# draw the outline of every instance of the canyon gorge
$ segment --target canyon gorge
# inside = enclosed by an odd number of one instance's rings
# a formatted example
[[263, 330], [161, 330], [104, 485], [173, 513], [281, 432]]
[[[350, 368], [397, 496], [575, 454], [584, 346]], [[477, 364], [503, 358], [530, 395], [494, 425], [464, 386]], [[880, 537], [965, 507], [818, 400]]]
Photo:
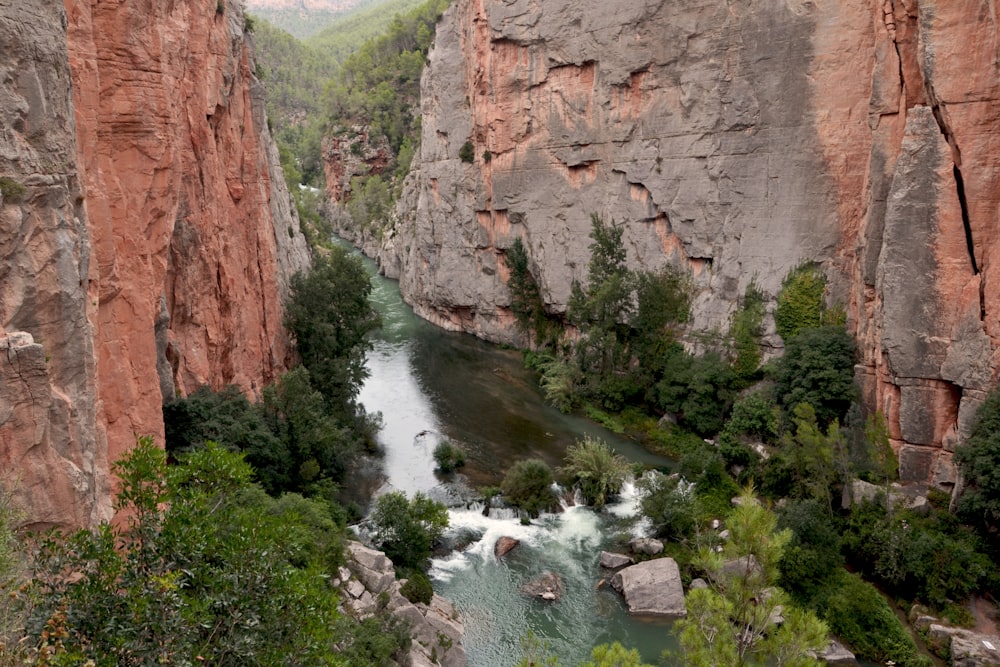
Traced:
[[[683, 266], [695, 284], [692, 332], [724, 334], [751, 280], [773, 298], [792, 267], [813, 262], [827, 277], [829, 303], [842, 305], [861, 353], [856, 372], [867, 407], [885, 414], [903, 480], [927, 482], [948, 490], [959, 480], [950, 455], [967, 434], [977, 408], [995, 381], [1000, 318], [998, 243], [1000, 44], [994, 0], [864, 0], [808, 1], [643, 0], [622, 5], [591, 0], [457, 0], [441, 21], [422, 81], [422, 137], [391, 226], [378, 230], [344, 229], [394, 278], [420, 315], [439, 325], [499, 342], [521, 343], [510, 305], [505, 252], [517, 238], [523, 240], [548, 313], [565, 314], [573, 282], [586, 280], [591, 213], [621, 225], [631, 267]], [[764, 342], [774, 353], [782, 346], [772, 326]], [[344, 173], [334, 154], [326, 173]]]

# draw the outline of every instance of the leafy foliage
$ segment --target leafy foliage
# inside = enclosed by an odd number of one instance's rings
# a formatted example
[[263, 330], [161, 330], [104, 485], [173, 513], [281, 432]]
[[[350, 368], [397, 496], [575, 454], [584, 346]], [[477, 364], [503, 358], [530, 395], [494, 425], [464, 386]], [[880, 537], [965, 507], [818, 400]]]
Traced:
[[181, 458], [181, 465], [167, 469], [165, 453], [144, 437], [129, 455], [115, 465], [122, 487], [115, 504], [128, 512], [125, 528], [103, 524], [93, 531], [82, 530], [65, 539], [55, 534], [38, 543], [33, 581], [15, 603], [30, 605], [26, 644], [49, 664], [81, 664], [89, 660], [95, 665], [172, 664], [263, 665], [296, 663], [342, 665], [335, 648], [356, 644], [356, 624], [338, 616], [336, 594], [326, 581], [339, 556], [339, 531], [325, 505], [298, 497], [276, 502], [250, 483], [251, 470], [241, 457], [212, 445]]
[[779, 517], [778, 527], [792, 529], [793, 536], [780, 561], [780, 582], [783, 588], [801, 598], [808, 599], [829, 582], [843, 566], [844, 559], [841, 553], [841, 540], [840, 527], [826, 504], [816, 498], [790, 502], [782, 511]]
[[619, 492], [630, 470], [630, 466], [624, 457], [615, 453], [603, 440], [595, 439], [585, 436], [583, 440], [578, 440], [575, 444], [568, 447], [565, 456], [566, 465], [558, 469], [559, 473], [570, 476], [579, 487], [587, 503], [595, 507], [600, 507]]
[[883, 664], [891, 663], [902, 667], [929, 667], [932, 663], [928, 658], [919, 654], [913, 640], [888, 603], [874, 586], [862, 580], [860, 576], [840, 569], [832, 571], [830, 580], [814, 599], [813, 606], [829, 626], [830, 631], [849, 644], [857, 657]]
[[448, 474], [465, 465], [465, 454], [461, 447], [448, 441], [442, 441], [434, 449], [433, 456], [437, 464], [437, 468], [443, 473]]
[[381, 323], [368, 298], [372, 289], [370, 279], [359, 259], [338, 246], [330, 249], [329, 254], [315, 258], [312, 270], [307, 274], [296, 274], [291, 281], [291, 294], [286, 311], [286, 325], [294, 337], [297, 351], [309, 372], [312, 385], [323, 395], [332, 415], [341, 418], [351, 418], [357, 415], [356, 396], [368, 372], [365, 366], [365, 355], [372, 346], [366, 335]]
[[698, 525], [698, 511], [697, 500], [692, 485], [682, 480], [680, 476], [666, 476], [659, 473], [643, 476], [638, 482], [639, 487], [642, 492], [641, 507], [642, 514], [651, 521], [656, 536], [674, 541], [683, 542], [694, 538]]
[[441, 535], [448, 524], [447, 507], [418, 492], [410, 501], [402, 492], [390, 492], [379, 497], [371, 514], [371, 522], [375, 532], [374, 541], [399, 569], [422, 570], [430, 556], [433, 544]]
[[967, 441], [955, 451], [955, 460], [962, 473], [964, 487], [956, 508], [962, 517], [984, 529], [996, 529], [1000, 524], [1000, 389], [994, 389], [977, 411], [977, 421]]
[[814, 407], [819, 424], [826, 426], [836, 419], [842, 419], [858, 393], [853, 383], [856, 348], [853, 340], [842, 326], [827, 326], [819, 328], [805, 329], [786, 341], [785, 354], [775, 361], [773, 370], [776, 394], [781, 405], [789, 410], [801, 403], [807, 403]]
[[505, 501], [516, 507], [523, 509], [533, 515], [551, 509], [555, 502], [555, 497], [552, 490], [552, 485], [554, 481], [552, 471], [548, 465], [538, 459], [528, 459], [516, 462], [507, 472], [501, 484], [501, 488]]
[[866, 503], [852, 511], [845, 530], [845, 546], [850, 564], [858, 571], [882, 586], [891, 593], [905, 599], [917, 599], [939, 609], [954, 601], [963, 601], [973, 592], [987, 586], [995, 586], [996, 570], [983, 552], [977, 535], [969, 528], [958, 523], [957, 519], [947, 511], [935, 510], [927, 517], [921, 517], [907, 511], [887, 512], [883, 502]]
[[806, 263], [792, 269], [782, 282], [782, 288], [778, 296], [775, 314], [775, 322], [778, 334], [787, 342], [805, 329], [818, 328], [828, 323], [824, 319], [825, 306], [823, 298], [826, 284], [825, 278], [815, 265]]
[[522, 332], [537, 344], [543, 344], [554, 335], [553, 326], [545, 311], [536, 279], [530, 269], [530, 259], [521, 238], [516, 238], [505, 252], [504, 258], [510, 272], [508, 287], [511, 297], [511, 308]]
[[463, 162], [470, 163], [474, 162], [474, 144], [470, 141], [466, 141], [459, 150], [459, 157]]
[[[708, 547], [699, 552], [697, 563], [708, 575], [711, 587], [689, 591], [686, 602], [688, 616], [675, 624], [682, 650], [680, 657], [684, 665], [730, 665], [737, 667], [748, 665], [784, 665], [807, 666], [820, 664], [807, 653], [821, 648], [826, 644], [827, 627], [811, 613], [791, 605], [783, 591], [774, 585], [778, 577], [778, 566], [785, 548], [791, 539], [791, 531], [777, 531], [776, 517], [754, 498], [751, 489], [747, 489], [726, 522], [732, 536], [720, 554]], [[772, 614], [780, 604], [785, 621], [778, 627]]]
[[747, 384], [755, 378], [761, 362], [760, 342], [763, 334], [763, 324], [766, 296], [754, 279], [750, 281], [746, 289], [738, 310], [734, 316], [730, 329], [735, 357], [732, 365], [734, 374], [743, 383]]
[[413, 572], [400, 589], [400, 593], [408, 600], [413, 603], [431, 604], [434, 592], [430, 581], [427, 576], [420, 572]]

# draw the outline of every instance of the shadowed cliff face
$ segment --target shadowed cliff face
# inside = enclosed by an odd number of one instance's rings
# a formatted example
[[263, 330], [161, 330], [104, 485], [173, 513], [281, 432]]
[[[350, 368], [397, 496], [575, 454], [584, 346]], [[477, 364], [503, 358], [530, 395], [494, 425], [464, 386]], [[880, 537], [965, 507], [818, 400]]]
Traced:
[[173, 2], [66, 0], [65, 7], [36, 8], [24, 2], [0, 7], [6, 70], [0, 171], [27, 186], [21, 201], [3, 200], [0, 293], [0, 343], [4, 355], [0, 388], [0, 471], [29, 510], [32, 525], [86, 525], [111, 515], [109, 466], [142, 434], [162, 439], [162, 400], [203, 385], [237, 384], [254, 393], [283, 370], [290, 347], [282, 325], [282, 297], [291, 273], [308, 265], [308, 252], [290, 204], [264, 114], [262, 90], [256, 80], [239, 4], [181, 0]]
[[[515, 238], [523, 238], [548, 309], [564, 312], [573, 280], [586, 277], [591, 212], [623, 225], [630, 264], [652, 269], [667, 262], [688, 267], [695, 278], [694, 328], [723, 330], [751, 278], [774, 296], [786, 271], [806, 259], [823, 265], [831, 285], [830, 299], [845, 303], [863, 353], [859, 370], [868, 406], [886, 413], [905, 479], [931, 480], [945, 488], [956, 481], [949, 455], [996, 375], [1000, 277], [995, 269], [1000, 157], [992, 137], [1000, 136], [1000, 53], [994, 1], [868, 0], [802, 1], [649, 0], [624, 4], [584, 0], [458, 0], [441, 23], [422, 85], [422, 144], [399, 205], [400, 224], [384, 236], [379, 260], [420, 314], [439, 324], [503, 342], [518, 337], [509, 308], [504, 251]], [[474, 144], [474, 164], [458, 159], [466, 140]]]

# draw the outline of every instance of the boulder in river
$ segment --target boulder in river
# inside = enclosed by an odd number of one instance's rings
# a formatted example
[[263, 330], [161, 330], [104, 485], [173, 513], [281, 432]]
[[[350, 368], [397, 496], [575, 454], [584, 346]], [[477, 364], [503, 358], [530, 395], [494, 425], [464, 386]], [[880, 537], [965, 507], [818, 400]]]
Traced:
[[507, 536], [501, 536], [494, 545], [494, 555], [498, 560], [520, 545], [520, 541], [514, 538]]
[[625, 568], [614, 575], [611, 581], [613, 587], [623, 595], [630, 613], [678, 618], [686, 615], [685, 602], [678, 564], [671, 558], [661, 558], [636, 564]]
[[635, 538], [628, 543], [633, 553], [647, 555], [657, 555], [663, 552], [663, 542], [652, 538]]
[[599, 557], [600, 566], [607, 569], [616, 570], [634, 563], [634, 560], [629, 556], [612, 552], [602, 551]]
[[552, 602], [560, 600], [564, 592], [564, 586], [563, 581], [560, 575], [551, 571], [545, 571], [539, 576], [527, 582], [521, 586], [521, 592], [529, 596]]

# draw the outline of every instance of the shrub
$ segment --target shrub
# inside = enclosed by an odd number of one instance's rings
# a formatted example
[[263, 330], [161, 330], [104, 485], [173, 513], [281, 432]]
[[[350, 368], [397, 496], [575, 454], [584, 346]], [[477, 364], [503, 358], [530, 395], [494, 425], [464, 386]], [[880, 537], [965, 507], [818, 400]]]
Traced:
[[923, 667], [931, 665], [930, 660], [918, 653], [914, 642], [887, 602], [877, 590], [858, 576], [839, 569], [814, 600], [813, 606], [829, 626], [831, 632], [845, 641], [860, 658], [884, 664], [891, 660], [900, 667]]
[[447, 441], [441, 441], [435, 448], [433, 454], [435, 460], [438, 468], [442, 473], [447, 474], [454, 472], [456, 469], [465, 465], [465, 454], [462, 448]]
[[786, 340], [785, 354], [774, 363], [775, 393], [781, 405], [788, 411], [800, 403], [807, 403], [813, 406], [820, 425], [826, 426], [836, 419], [842, 419], [858, 393], [854, 384], [854, 368], [856, 357], [855, 342], [842, 326], [828, 326], [803, 330], [796, 337]]
[[463, 162], [470, 163], [474, 162], [474, 144], [470, 141], [466, 141], [459, 150], [459, 157]]
[[565, 457], [566, 465], [559, 468], [560, 474], [568, 475], [577, 483], [587, 503], [595, 507], [602, 507], [610, 497], [617, 495], [630, 471], [630, 466], [624, 457], [615, 453], [603, 440], [586, 437], [567, 448]]
[[782, 282], [782, 287], [777, 299], [775, 318], [777, 332], [786, 343], [802, 330], [821, 327], [825, 323], [823, 317], [825, 306], [823, 299], [826, 283], [825, 278], [815, 265], [806, 263], [792, 269]]
[[760, 341], [763, 333], [763, 322], [765, 311], [765, 294], [757, 285], [754, 279], [747, 286], [743, 298], [730, 326], [730, 335], [733, 341], [735, 357], [732, 364], [733, 371], [742, 383], [749, 384], [755, 377], [761, 361]]
[[26, 193], [26, 189], [24, 185], [13, 179], [6, 177], [0, 177], [0, 195], [2, 195], [3, 200], [12, 203], [18, 203], [22, 201]]
[[417, 603], [430, 604], [434, 593], [431, 583], [427, 576], [419, 572], [414, 572], [403, 585], [400, 590], [401, 594], [412, 603]]
[[779, 565], [781, 573], [780, 581], [783, 588], [800, 597], [809, 598], [843, 567], [844, 560], [841, 551], [840, 529], [826, 504], [814, 499], [790, 502], [779, 515], [779, 527], [792, 529], [794, 536], [783, 554]]
[[491, 161], [492, 157], [492, 153], [488, 150], [484, 150], [482, 156], [483, 162], [488, 165]]
[[905, 599], [917, 599], [939, 609], [947, 607], [950, 602], [962, 601], [982, 587], [992, 585], [996, 569], [980, 548], [979, 539], [971, 529], [958, 523], [957, 519], [947, 511], [933, 510], [929, 516], [921, 517], [905, 511], [886, 512], [882, 502], [871, 502], [854, 509], [849, 517], [845, 533], [845, 544], [849, 561], [856, 569], [885, 587], [888, 591]]
[[1000, 389], [993, 389], [977, 412], [977, 421], [967, 441], [955, 451], [955, 460], [962, 473], [964, 487], [957, 505], [957, 510], [961, 516], [974, 525], [987, 530], [1000, 526], [1000, 477], [997, 473], [1000, 468]]
[[431, 499], [419, 492], [409, 501], [402, 492], [393, 492], [379, 496], [371, 516], [371, 522], [375, 532], [374, 541], [393, 562], [397, 568], [422, 569], [430, 556], [432, 545], [441, 535], [448, 524], [447, 508], [442, 504]]
[[678, 476], [667, 476], [657, 473], [642, 477], [637, 484], [643, 493], [641, 501], [641, 513], [650, 520], [656, 535], [669, 540], [684, 541], [694, 537], [698, 524], [698, 510], [692, 486], [684, 481]]
[[505, 501], [514, 506], [523, 509], [532, 515], [537, 516], [540, 512], [550, 510], [554, 505], [556, 500], [552, 487], [554, 481], [551, 468], [543, 462], [537, 459], [529, 459], [516, 462], [507, 472], [501, 484], [501, 488]]

